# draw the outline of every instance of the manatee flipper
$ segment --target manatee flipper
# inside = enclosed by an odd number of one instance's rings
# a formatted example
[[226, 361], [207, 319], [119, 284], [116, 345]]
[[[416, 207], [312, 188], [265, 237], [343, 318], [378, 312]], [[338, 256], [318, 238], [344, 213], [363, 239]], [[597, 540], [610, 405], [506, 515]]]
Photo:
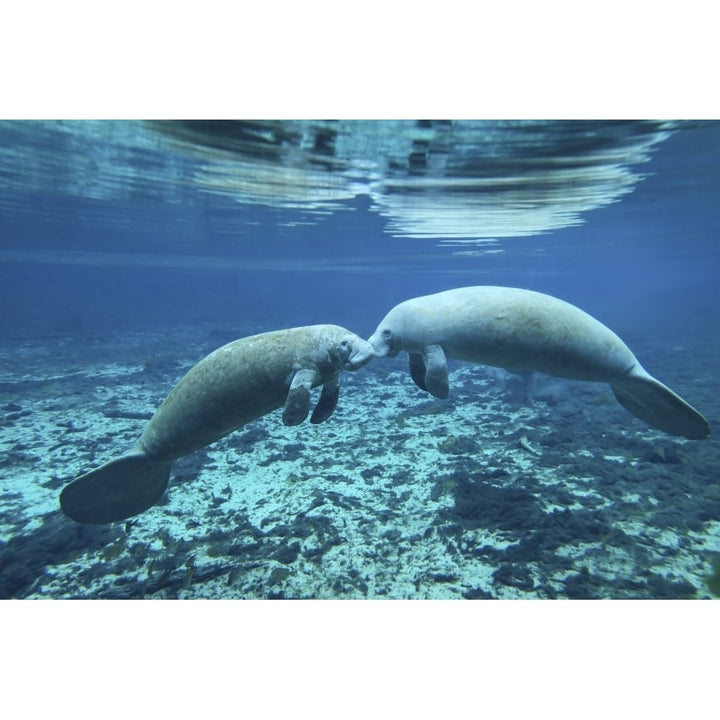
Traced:
[[296, 372], [291, 383], [284, 408], [282, 419], [283, 425], [290, 426], [301, 424], [310, 412], [310, 392], [318, 374], [312, 369], [301, 369]]
[[320, 397], [312, 414], [310, 422], [314, 424], [322, 423], [332, 415], [337, 405], [340, 391], [339, 378], [338, 376], [323, 385]]
[[411, 377], [417, 386], [422, 390], [427, 391], [427, 388], [425, 384], [426, 368], [423, 356], [421, 354], [413, 353], [409, 353], [409, 369]]
[[449, 387], [446, 357], [443, 348], [438, 345], [429, 345], [424, 350], [424, 355], [416, 353], [409, 353], [409, 368], [411, 377], [418, 387], [441, 399], [446, 399], [449, 394]]
[[653, 427], [672, 435], [681, 436], [691, 439], [702, 439], [710, 436], [710, 427], [703, 416], [670, 389], [647, 373], [641, 366], [636, 366], [630, 374], [624, 378], [610, 384], [617, 400], [631, 413]]
[[63, 512], [76, 522], [88, 524], [104, 524], [124, 520], [149, 508], [159, 500], [167, 487], [172, 461], [158, 461], [141, 451], [136, 451], [112, 461], [79, 477], [64, 488], [60, 495], [60, 504]]
[[449, 394], [449, 387], [447, 363], [446, 357], [443, 348], [439, 345], [430, 345], [426, 347], [424, 352], [426, 365], [425, 385], [428, 392], [440, 399], [446, 399]]

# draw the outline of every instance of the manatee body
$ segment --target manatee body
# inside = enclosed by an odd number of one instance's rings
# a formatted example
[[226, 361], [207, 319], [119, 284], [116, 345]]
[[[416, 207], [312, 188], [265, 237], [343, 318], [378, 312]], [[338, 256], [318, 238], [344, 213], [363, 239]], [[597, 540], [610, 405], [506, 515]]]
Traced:
[[696, 439], [707, 438], [711, 431], [704, 417], [672, 391], [649, 374], [619, 337], [599, 321], [573, 305], [548, 295], [524, 289], [489, 286], [474, 286], [454, 289], [405, 301], [390, 310], [369, 340], [377, 357], [397, 355], [401, 351], [408, 352], [411, 376], [419, 387], [440, 398], [447, 398], [449, 391], [446, 357], [484, 364], [519, 372], [533, 371], [564, 378], [609, 383], [618, 401], [630, 412], [651, 426], [671, 434]]
[[64, 488], [60, 496], [60, 505], [65, 514], [80, 523], [101, 524], [122, 520], [144, 511], [159, 500], [166, 488], [173, 461], [213, 442], [253, 420], [283, 406], [283, 424], [298, 425], [310, 414], [310, 389], [323, 385], [322, 392], [311, 417], [313, 423], [323, 422], [334, 412], [339, 396], [339, 375], [344, 370], [357, 370], [373, 357], [372, 348], [367, 341], [341, 327], [333, 325], [316, 325], [275, 331], [236, 340], [214, 351], [189, 370], [158, 408], [132, 452], [78, 478]]

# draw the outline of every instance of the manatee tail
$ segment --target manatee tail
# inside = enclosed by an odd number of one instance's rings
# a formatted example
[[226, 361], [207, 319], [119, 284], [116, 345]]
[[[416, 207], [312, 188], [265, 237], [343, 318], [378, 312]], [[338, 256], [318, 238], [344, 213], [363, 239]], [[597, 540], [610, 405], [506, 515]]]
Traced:
[[141, 451], [135, 451], [112, 461], [79, 477], [64, 488], [60, 495], [60, 504], [63, 512], [69, 517], [77, 522], [87, 524], [105, 524], [120, 521], [144, 511], [158, 501], [167, 487], [172, 461], [157, 461]]
[[710, 435], [710, 428], [705, 418], [691, 406], [666, 386], [654, 378], [639, 366], [635, 366], [631, 374], [620, 380], [611, 383], [611, 387], [618, 401], [631, 413], [653, 427], [672, 435], [685, 437], [689, 439], [704, 439]]

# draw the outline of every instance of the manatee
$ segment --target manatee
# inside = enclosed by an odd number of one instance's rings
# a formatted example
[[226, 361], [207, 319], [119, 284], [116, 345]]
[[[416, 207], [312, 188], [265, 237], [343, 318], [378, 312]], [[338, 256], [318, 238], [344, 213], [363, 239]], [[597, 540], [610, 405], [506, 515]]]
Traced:
[[447, 398], [449, 393], [447, 358], [500, 367], [515, 372], [538, 372], [562, 378], [608, 383], [618, 401], [631, 413], [653, 427], [672, 435], [701, 440], [709, 436], [710, 428], [704, 417], [689, 404], [647, 372], [624, 342], [601, 322], [568, 302], [538, 292], [510, 287], [474, 286], [453, 289], [407, 300], [390, 309], [369, 340], [377, 357], [394, 356], [403, 351], [408, 352], [411, 377], [420, 388], [439, 398]]
[[274, 331], [239, 339], [215, 350], [189, 370], [158, 408], [132, 451], [79, 477], [64, 487], [60, 495], [60, 506], [65, 514], [79, 523], [102, 524], [120, 521], [145, 511], [159, 500], [167, 486], [173, 461], [218, 440], [249, 422], [283, 406], [282, 422], [289, 426], [301, 424], [310, 412], [310, 390], [322, 384], [322, 392], [310, 418], [311, 423], [322, 423], [331, 416], [338, 402], [340, 373], [344, 370], [354, 371], [372, 359], [374, 353], [368, 342], [346, 329], [333, 325], [316, 325]]

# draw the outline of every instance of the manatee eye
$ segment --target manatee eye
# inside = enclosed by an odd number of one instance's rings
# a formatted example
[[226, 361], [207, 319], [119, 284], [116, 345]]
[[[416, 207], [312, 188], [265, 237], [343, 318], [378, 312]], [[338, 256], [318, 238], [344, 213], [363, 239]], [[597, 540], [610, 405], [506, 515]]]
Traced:
[[352, 350], [353, 346], [351, 340], [345, 339], [340, 342], [338, 351], [343, 361], [350, 357]]
[[392, 332], [388, 329], [386, 329], [382, 331], [382, 335], [383, 339], [388, 339], [392, 336]]

